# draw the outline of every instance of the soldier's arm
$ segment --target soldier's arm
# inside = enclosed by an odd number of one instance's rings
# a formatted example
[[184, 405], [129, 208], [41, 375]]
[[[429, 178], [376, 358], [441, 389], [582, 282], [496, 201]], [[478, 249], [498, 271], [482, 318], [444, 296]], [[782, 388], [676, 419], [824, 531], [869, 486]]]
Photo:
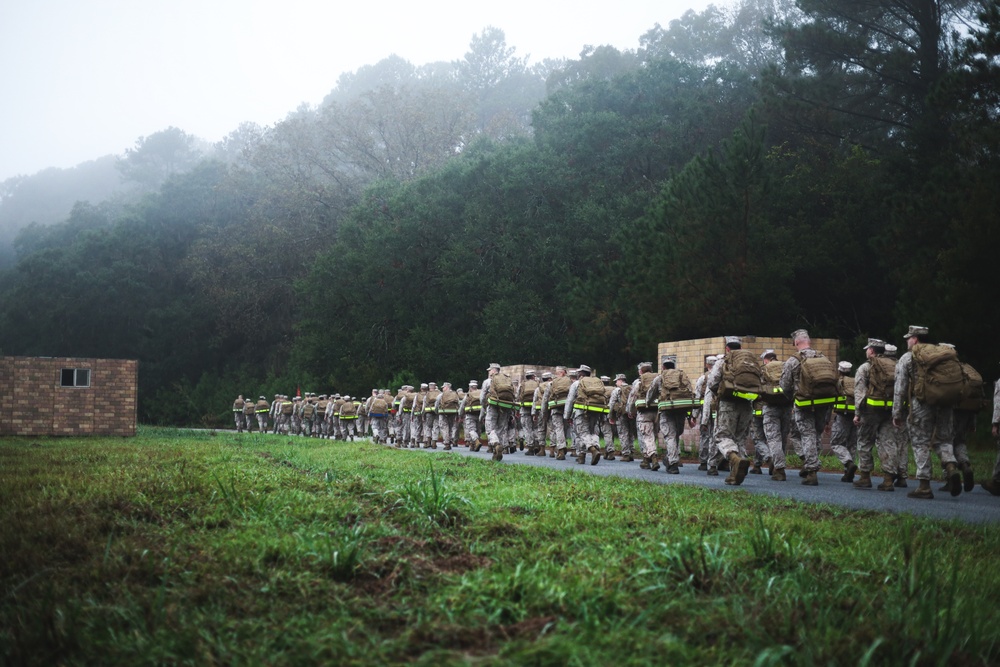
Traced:
[[783, 393], [790, 398], [794, 395], [794, 374], [799, 365], [799, 361], [794, 357], [790, 357], [783, 365], [782, 372], [779, 383]]
[[574, 382], [570, 387], [564, 408], [564, 414], [563, 416], [565, 420], [569, 420], [572, 415], [573, 405], [577, 393], [578, 383]]
[[902, 356], [895, 368], [892, 417], [894, 425], [898, 427], [902, 425], [903, 404], [909, 399], [910, 380], [909, 371], [912, 355], [908, 352]]

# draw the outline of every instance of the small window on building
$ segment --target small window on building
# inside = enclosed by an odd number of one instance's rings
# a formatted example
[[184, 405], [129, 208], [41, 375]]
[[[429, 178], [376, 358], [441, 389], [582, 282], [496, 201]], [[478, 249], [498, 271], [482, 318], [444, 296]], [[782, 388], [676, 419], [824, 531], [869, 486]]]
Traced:
[[90, 387], [90, 369], [62, 369], [61, 374], [61, 386], [66, 387]]

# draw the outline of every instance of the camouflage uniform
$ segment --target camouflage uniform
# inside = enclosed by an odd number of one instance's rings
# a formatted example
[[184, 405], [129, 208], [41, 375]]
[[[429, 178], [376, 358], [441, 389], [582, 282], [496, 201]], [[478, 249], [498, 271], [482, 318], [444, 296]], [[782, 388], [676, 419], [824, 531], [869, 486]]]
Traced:
[[583, 463], [587, 453], [592, 453], [592, 465], [596, 464], [600, 458], [599, 424], [601, 413], [593, 410], [588, 410], [580, 391], [580, 384], [581, 380], [590, 376], [589, 367], [581, 366], [581, 371], [586, 370], [581, 379], [573, 383], [570, 387], [563, 413], [563, 420], [572, 419], [576, 436], [575, 446], [578, 451], [578, 463]]
[[[688, 416], [688, 408], [667, 410], [659, 410], [657, 415], [659, 430], [663, 437], [666, 457], [667, 471], [676, 474], [680, 460], [680, 439], [683, 433]], [[659, 373], [652, 383], [647, 393], [647, 405], [659, 404], [663, 382], [663, 375]], [[684, 382], [688, 382], [685, 376]]]
[[838, 366], [840, 377], [838, 385], [838, 398], [834, 406], [831, 417], [831, 450], [845, 468], [845, 476], [844, 481], [853, 476], [854, 471], [857, 467], [854, 460], [857, 455], [858, 430], [854, 422], [855, 408], [855, 388], [856, 380], [848, 375], [852, 365], [849, 361], [842, 361]]
[[291, 419], [294, 409], [294, 405], [293, 401], [289, 400], [287, 396], [283, 396], [278, 409], [278, 416], [276, 426], [277, 432], [288, 435], [291, 427]]
[[405, 386], [400, 402], [400, 427], [397, 436], [397, 441], [401, 447], [409, 447], [412, 442], [412, 414], [413, 406], [416, 396], [412, 391], [413, 387]]
[[711, 451], [712, 432], [714, 424], [711, 414], [712, 410], [711, 406], [712, 398], [709, 394], [706, 398], [706, 383], [708, 370], [717, 360], [713, 354], [705, 358], [707, 366], [704, 373], [696, 380], [694, 387], [696, 406], [693, 412], [695, 420], [699, 427], [699, 459], [700, 463], [699, 470], [707, 470]]
[[379, 391], [371, 402], [369, 409], [368, 415], [371, 425], [373, 434], [373, 438], [376, 443], [388, 444], [388, 422], [390, 414], [389, 400], [387, 394], [383, 391]]
[[437, 398], [442, 394], [438, 389], [436, 383], [431, 382], [429, 386], [423, 402], [423, 419], [422, 434], [425, 447], [436, 449], [439, 435], [438, 430], [438, 423], [436, 407]]
[[897, 441], [892, 424], [892, 414], [890, 410], [880, 410], [869, 405], [871, 362], [865, 362], [858, 369], [855, 376], [854, 392], [856, 409], [856, 419], [858, 423], [858, 469], [863, 473], [871, 473], [874, 468], [872, 448], [877, 445], [880, 462], [883, 472], [891, 475], [896, 472], [898, 458]]
[[478, 388], [478, 381], [470, 381], [468, 391], [462, 399], [459, 405], [459, 416], [464, 420], [465, 442], [471, 451], [478, 451], [481, 445], [480, 438], [479, 420], [482, 409], [481, 400], [481, 393]]
[[345, 395], [338, 414], [338, 420], [341, 426], [341, 431], [345, 440], [352, 440], [356, 434], [357, 422], [359, 409], [356, 403], [350, 397]]
[[563, 416], [566, 399], [571, 384], [565, 374], [565, 368], [557, 367], [557, 376], [547, 386], [542, 401], [543, 409], [548, 410], [548, 425], [550, 442], [552, 447], [564, 456], [567, 445], [565, 425]]
[[242, 433], [246, 425], [245, 417], [244, 413], [245, 401], [242, 395], [239, 395], [237, 399], [234, 402], [232, 410], [235, 422], [235, 426], [238, 433]]
[[305, 400], [300, 408], [301, 418], [301, 433], [306, 437], [311, 437], [314, 423], [317, 413], [316, 404], [310, 399]]
[[609, 402], [609, 419], [616, 428], [621, 447], [621, 455], [625, 461], [631, 460], [634, 452], [634, 437], [633, 432], [634, 422], [628, 417], [627, 407], [631, 389], [630, 385], [626, 383], [624, 375], [616, 376], [616, 386], [613, 390]]
[[420, 390], [416, 395], [413, 405], [413, 409], [411, 419], [411, 441], [414, 447], [419, 447], [424, 440], [424, 424], [423, 407], [427, 392], [428, 386], [425, 382], [420, 385]]
[[458, 413], [459, 401], [458, 394], [452, 390], [452, 384], [446, 381], [442, 386], [442, 390], [435, 402], [435, 410], [438, 421], [437, 430], [441, 435], [444, 449], [449, 450], [458, 442]]
[[268, 416], [270, 405], [264, 396], [260, 396], [255, 408], [257, 422], [260, 433], [266, 433], [268, 430]]
[[[598, 429], [605, 446], [606, 458], [613, 457], [615, 453], [614, 432], [611, 422], [610, 408], [608, 413], [601, 413], [599, 420]], [[605, 398], [606, 404], [610, 407], [611, 394], [613, 393], [614, 387], [610, 386], [610, 377], [601, 375], [601, 379], [605, 386]]]
[[[514, 447], [512, 428], [513, 418], [513, 408], [502, 405], [493, 388], [493, 373], [482, 384], [482, 395], [487, 397], [485, 408], [485, 418], [488, 441], [493, 451], [493, 459], [499, 461], [505, 451], [512, 451]], [[501, 372], [498, 364], [491, 364], [490, 371]]]
[[997, 444], [998, 452], [993, 471], [992, 481], [994, 485], [1000, 485], [1000, 379], [994, 383], [992, 426], [993, 437], [997, 438]]
[[[644, 372], [651, 374], [652, 364], [644, 361], [638, 368], [640, 375], [633, 383], [630, 392], [627, 407], [628, 415], [635, 419], [637, 435], [642, 451], [644, 465], [650, 462], [655, 470], [660, 465], [654, 460], [657, 456], [656, 425], [657, 412], [656, 408], [642, 407], [637, 405], [640, 399], [645, 402], [647, 392], [642, 392], [642, 376]], [[653, 378], [649, 378], [649, 383], [653, 383]]]
[[534, 395], [539, 385], [535, 378], [535, 370], [525, 370], [525, 381], [518, 387], [518, 416], [520, 424], [520, 436], [527, 455], [533, 455], [542, 447], [537, 443], [533, 415]]
[[[710, 467], [713, 460], [721, 460], [734, 454], [744, 459], [738, 444], [747, 440], [753, 415], [753, 407], [751, 401], [739, 398], [726, 398], [720, 397], [715, 427], [715, 437], [718, 453], [715, 458], [710, 458]], [[714, 396], [720, 391], [723, 378], [723, 373], [729, 352], [726, 357], [719, 358], [708, 374], [706, 380], [706, 393], [710, 393]]]
[[916, 370], [912, 352], [908, 350], [900, 359], [896, 367], [894, 391], [893, 420], [902, 422], [902, 404], [909, 399], [909, 416], [906, 421], [917, 467], [916, 476], [918, 480], [930, 480], [932, 473], [930, 456], [932, 448], [939, 453], [942, 465], [956, 464], [953, 447], [953, 409], [949, 407], [930, 406], [910, 394], [915, 378]]
[[[793, 419], [799, 430], [803, 461], [803, 472], [814, 473], [820, 469], [819, 454], [820, 438], [832, 410], [832, 404], [805, 406], [793, 406]], [[801, 365], [797, 356], [792, 356], [784, 364], [780, 383], [783, 393], [790, 397], [795, 396], [799, 388], [801, 372]], [[799, 350], [798, 354], [807, 359], [821, 356], [819, 352], [807, 347]]]
[[[547, 416], [548, 412], [543, 401], [549, 384], [551, 384], [552, 375], [548, 372], [542, 373], [542, 381], [536, 388], [533, 394], [531, 414], [534, 421], [535, 429], [534, 441], [539, 449], [537, 455], [544, 455], [546, 450], [547, 428]], [[554, 453], [550, 452], [550, 456], [555, 457]]]

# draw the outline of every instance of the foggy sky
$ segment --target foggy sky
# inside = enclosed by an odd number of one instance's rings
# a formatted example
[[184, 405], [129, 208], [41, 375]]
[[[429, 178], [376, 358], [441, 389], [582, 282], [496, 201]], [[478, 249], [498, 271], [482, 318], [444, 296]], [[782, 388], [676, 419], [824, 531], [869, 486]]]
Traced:
[[657, 23], [664, 26], [690, 8], [702, 11], [711, 0], [602, 0], [548, 1], [508, 0], [491, 5], [452, 0], [419, 3], [377, 0], [355, 3], [303, 0], [3, 0], [0, 11], [0, 180], [52, 166], [63, 168], [133, 147], [137, 139], [173, 126], [214, 143], [246, 121], [272, 126], [301, 104], [316, 105], [333, 89], [340, 74], [378, 61], [394, 53], [416, 65], [462, 59], [472, 36], [491, 24], [505, 31], [508, 46], [534, 64], [546, 58], [576, 58], [586, 45], [610, 44], [620, 49], [637, 49], [639, 37]]

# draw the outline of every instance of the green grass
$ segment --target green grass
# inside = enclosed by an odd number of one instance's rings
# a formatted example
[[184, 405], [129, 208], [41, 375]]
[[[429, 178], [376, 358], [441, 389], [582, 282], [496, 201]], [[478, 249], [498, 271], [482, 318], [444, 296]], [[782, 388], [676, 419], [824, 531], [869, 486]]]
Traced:
[[135, 439], [0, 439], [0, 662], [7, 664], [427, 664], [596, 665], [661, 664], [995, 664], [1000, 661], [1000, 632], [992, 609], [1000, 594], [1000, 575], [994, 566], [1000, 542], [996, 526], [973, 526], [790, 502], [783, 499], [505, 465], [440, 453], [413, 453], [373, 445], [270, 436], [196, 433], [142, 428]]

